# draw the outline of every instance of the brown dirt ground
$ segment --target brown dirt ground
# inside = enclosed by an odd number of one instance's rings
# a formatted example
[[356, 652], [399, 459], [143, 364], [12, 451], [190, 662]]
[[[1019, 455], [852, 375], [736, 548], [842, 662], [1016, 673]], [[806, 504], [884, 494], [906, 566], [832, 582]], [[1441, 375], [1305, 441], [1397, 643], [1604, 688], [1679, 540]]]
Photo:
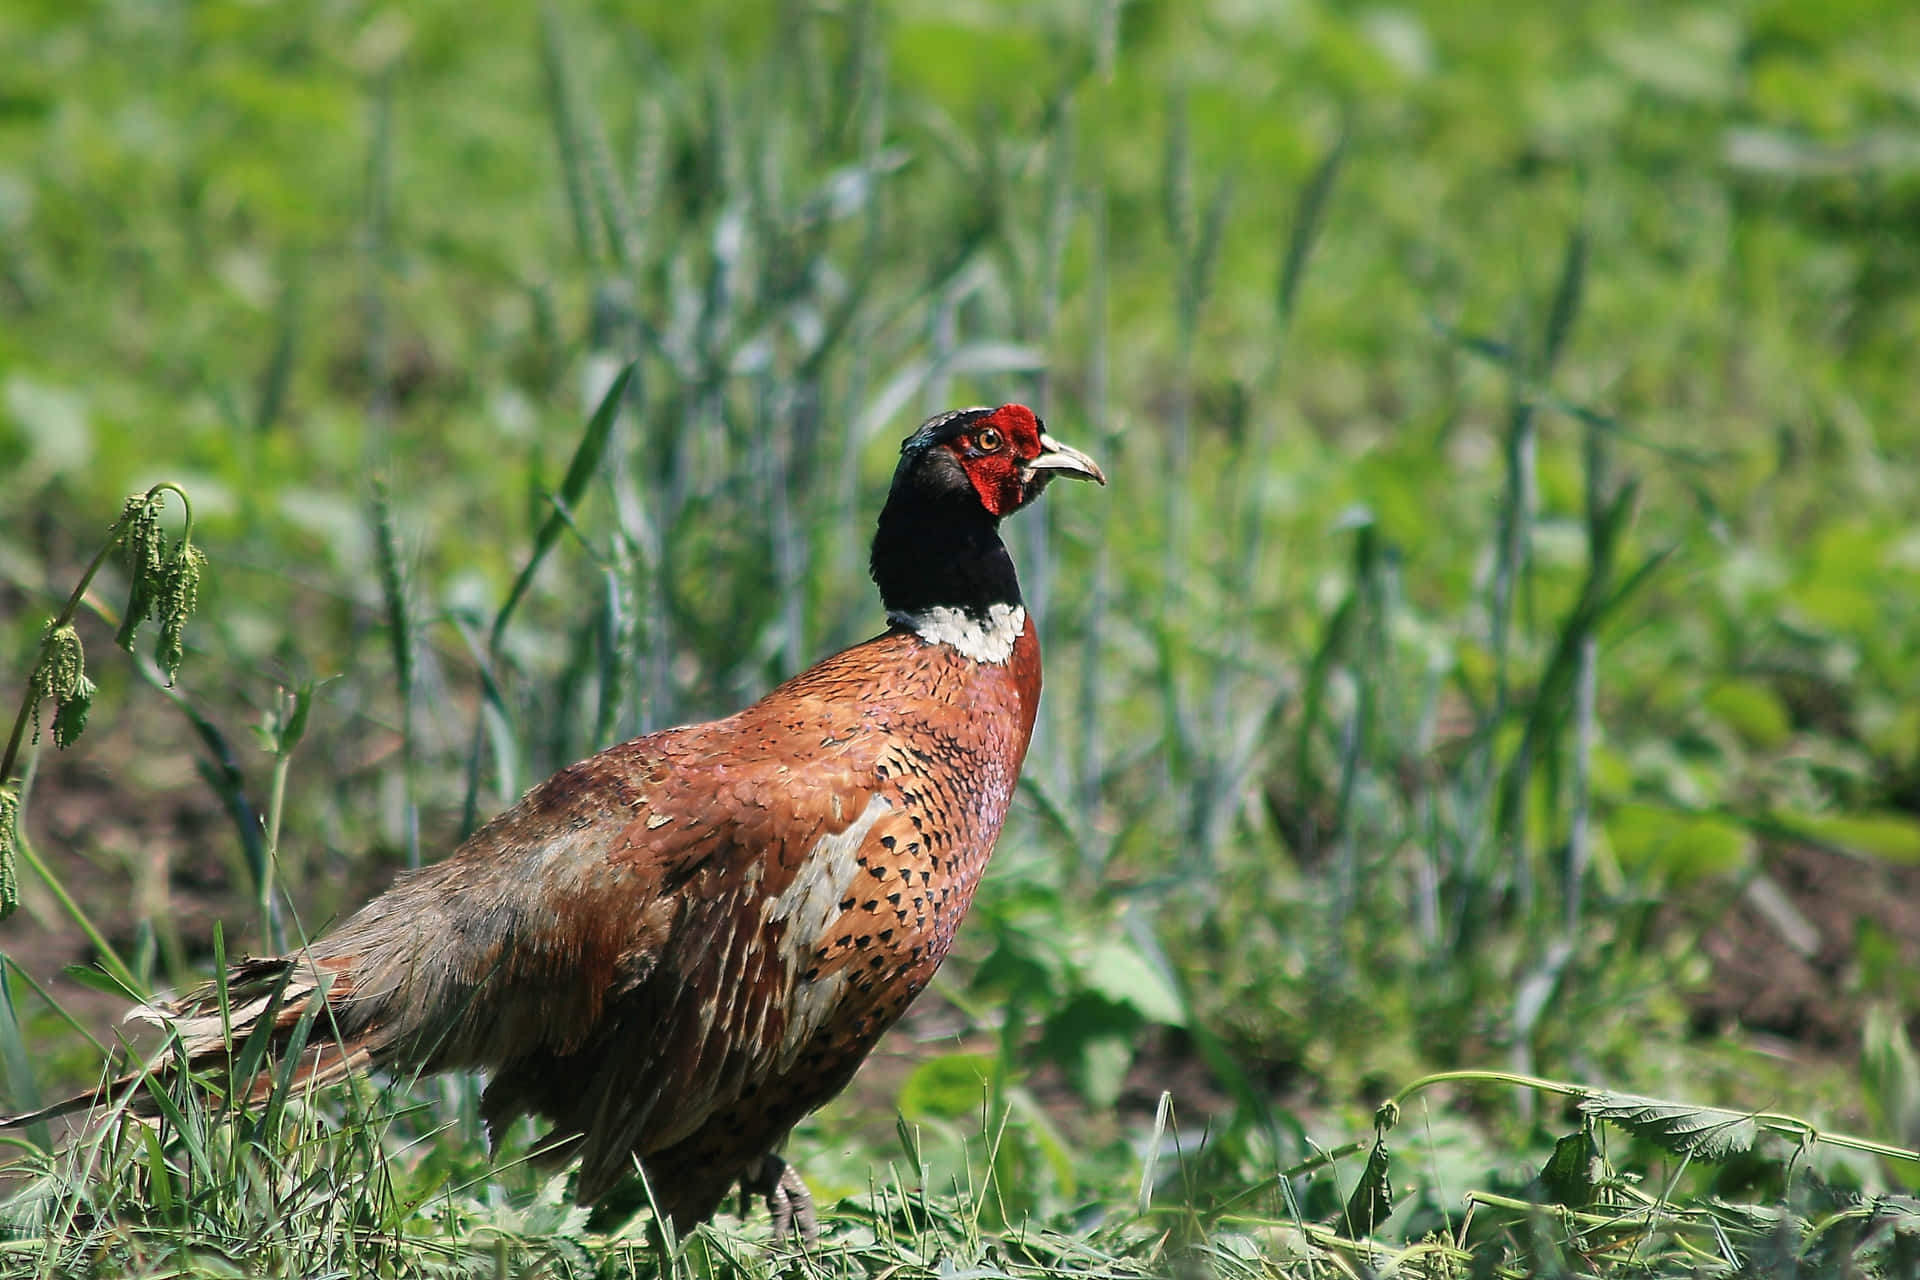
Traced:
[[[1851, 1059], [1857, 1054], [1864, 1013], [1872, 1001], [1895, 998], [1908, 1012], [1910, 1029], [1920, 1030], [1920, 1012], [1911, 1000], [1920, 981], [1920, 866], [1897, 866], [1806, 845], [1790, 844], [1771, 847], [1763, 860], [1762, 875], [1706, 928], [1700, 943], [1712, 966], [1711, 981], [1691, 998], [1697, 1025], [1704, 1032], [1736, 1027], [1790, 1042], [1801, 1049]], [[1905, 979], [1906, 991], [1888, 990], [1887, 975], [1863, 971], [1861, 938], [1870, 929], [1897, 951], [1893, 977]]]

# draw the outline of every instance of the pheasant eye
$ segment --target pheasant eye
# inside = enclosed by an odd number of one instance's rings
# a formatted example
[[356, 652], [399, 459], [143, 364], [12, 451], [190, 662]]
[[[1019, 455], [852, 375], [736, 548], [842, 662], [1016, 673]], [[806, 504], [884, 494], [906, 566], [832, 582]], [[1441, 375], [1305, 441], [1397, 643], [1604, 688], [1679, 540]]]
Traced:
[[1003, 443], [1001, 435], [996, 429], [989, 427], [981, 429], [974, 437], [975, 448], [981, 452], [988, 453], [998, 451]]

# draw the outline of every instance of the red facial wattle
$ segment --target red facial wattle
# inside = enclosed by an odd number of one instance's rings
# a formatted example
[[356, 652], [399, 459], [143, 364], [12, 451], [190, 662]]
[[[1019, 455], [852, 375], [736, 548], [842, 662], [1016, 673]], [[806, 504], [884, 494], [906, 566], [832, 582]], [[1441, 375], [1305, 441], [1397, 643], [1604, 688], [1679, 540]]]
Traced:
[[1042, 454], [1040, 425], [1032, 411], [1022, 405], [1008, 403], [979, 421], [972, 430], [951, 443], [984, 508], [996, 517], [1004, 517], [1024, 505], [1033, 495], [1035, 488], [1023, 465]]

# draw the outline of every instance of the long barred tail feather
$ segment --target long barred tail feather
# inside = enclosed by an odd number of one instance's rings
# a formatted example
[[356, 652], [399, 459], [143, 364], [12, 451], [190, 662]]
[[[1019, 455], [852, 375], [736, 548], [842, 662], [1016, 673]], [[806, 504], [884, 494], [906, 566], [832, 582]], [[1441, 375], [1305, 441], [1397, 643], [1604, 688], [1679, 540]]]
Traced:
[[164, 1078], [183, 1067], [190, 1073], [209, 1074], [240, 1064], [250, 1072], [248, 1081], [234, 1081], [235, 1091], [251, 1104], [266, 1100], [275, 1088], [274, 1066], [297, 1039], [301, 1061], [287, 1083], [301, 1089], [332, 1084], [373, 1065], [366, 1033], [343, 1037], [331, 1013], [351, 989], [346, 976], [303, 957], [272, 957], [242, 960], [225, 975], [182, 996], [156, 999], [130, 1009], [124, 1020], [168, 1028], [171, 1042], [142, 1065], [98, 1086], [27, 1113], [0, 1116], [0, 1129], [21, 1127], [85, 1112], [103, 1119], [116, 1108], [139, 1118], [156, 1118], [162, 1111], [151, 1092]]

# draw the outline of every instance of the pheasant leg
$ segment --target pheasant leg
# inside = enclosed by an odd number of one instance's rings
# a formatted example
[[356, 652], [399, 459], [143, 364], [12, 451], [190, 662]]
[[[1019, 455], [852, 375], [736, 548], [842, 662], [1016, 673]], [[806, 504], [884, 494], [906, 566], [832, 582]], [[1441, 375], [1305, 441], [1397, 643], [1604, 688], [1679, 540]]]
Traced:
[[769, 1152], [754, 1173], [742, 1177], [743, 1209], [746, 1195], [763, 1195], [771, 1217], [775, 1240], [797, 1234], [803, 1243], [811, 1245], [817, 1241], [818, 1231], [812, 1196], [796, 1168], [777, 1155]]

